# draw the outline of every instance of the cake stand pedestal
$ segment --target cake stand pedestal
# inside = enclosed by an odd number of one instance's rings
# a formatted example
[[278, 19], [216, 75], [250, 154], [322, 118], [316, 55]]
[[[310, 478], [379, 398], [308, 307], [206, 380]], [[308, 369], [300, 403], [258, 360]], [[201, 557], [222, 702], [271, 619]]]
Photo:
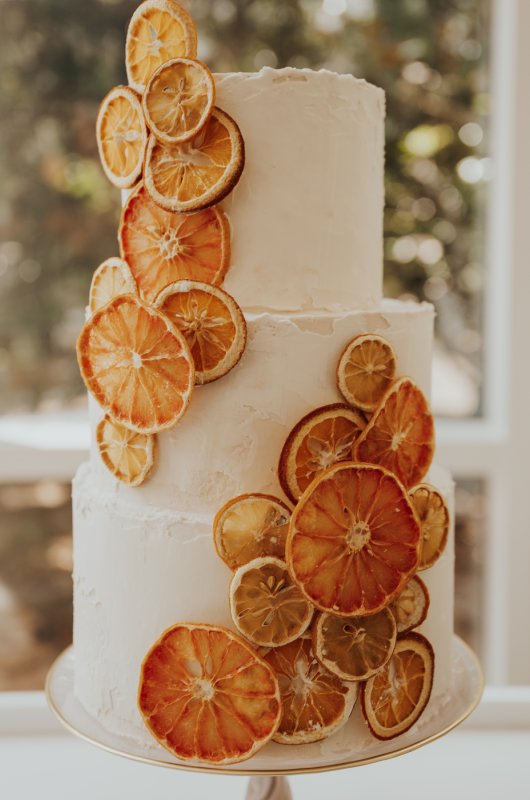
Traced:
[[248, 789], [247, 800], [291, 800], [292, 796], [286, 777], [290, 774], [314, 773], [360, 766], [402, 755], [440, 738], [464, 721], [478, 705], [483, 691], [483, 675], [478, 659], [467, 645], [455, 635], [452, 650], [452, 680], [450, 692], [440, 702], [433, 698], [417, 724], [395, 740], [379, 741], [369, 735], [357, 702], [349, 722], [329, 739], [317, 743], [290, 747], [271, 742], [249, 761], [224, 767], [218, 767], [179, 761], [155, 742], [147, 744], [110, 732], [88, 713], [74, 695], [74, 660], [72, 648], [65, 650], [52, 665], [47, 677], [45, 691], [51, 709], [63, 725], [74, 734], [109, 752], [144, 763], [173, 769], [225, 775], [252, 776]]

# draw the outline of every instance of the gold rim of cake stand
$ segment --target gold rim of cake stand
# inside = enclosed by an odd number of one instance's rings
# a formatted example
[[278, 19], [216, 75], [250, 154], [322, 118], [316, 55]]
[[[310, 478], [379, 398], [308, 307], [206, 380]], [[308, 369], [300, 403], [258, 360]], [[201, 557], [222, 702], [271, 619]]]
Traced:
[[480, 679], [477, 683], [475, 696], [460, 716], [444, 728], [423, 739], [388, 752], [350, 761], [344, 761], [327, 766], [268, 769], [221, 767], [211, 767], [181, 763], [175, 763], [154, 758], [132, 754], [106, 744], [90, 736], [76, 728], [65, 718], [54, 702], [50, 689], [51, 676], [57, 663], [72, 647], [69, 646], [57, 656], [48, 672], [45, 683], [45, 693], [49, 707], [57, 718], [66, 729], [78, 737], [112, 754], [142, 763], [172, 769], [209, 774], [229, 775], [242, 777], [259, 775], [266, 776], [275, 776], [320, 773], [358, 767], [394, 758], [416, 750], [442, 737], [454, 729], [469, 717], [479, 704], [484, 690], [484, 674], [479, 660], [470, 646], [459, 637], [454, 637], [467, 652], [474, 664]]

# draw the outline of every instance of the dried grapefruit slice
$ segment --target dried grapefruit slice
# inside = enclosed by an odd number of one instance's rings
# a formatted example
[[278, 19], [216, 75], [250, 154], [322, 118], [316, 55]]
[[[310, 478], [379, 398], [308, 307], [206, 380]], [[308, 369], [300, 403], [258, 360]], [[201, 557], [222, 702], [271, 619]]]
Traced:
[[311, 621], [314, 610], [290, 576], [285, 562], [275, 557], [261, 557], [239, 567], [234, 574], [230, 584], [230, 608], [233, 621], [240, 632], [255, 645], [262, 647], [277, 647], [293, 641], [306, 631]]
[[414, 382], [408, 378], [403, 378], [394, 383], [383, 399], [354, 446], [354, 456], [356, 460], [380, 465], [392, 471], [407, 488], [419, 482], [427, 472], [432, 461], [434, 450], [434, 423], [432, 415], [424, 395]]
[[414, 632], [398, 638], [392, 657], [384, 667], [363, 685], [361, 696], [363, 714], [374, 736], [382, 740], [391, 739], [407, 731], [417, 720], [425, 708], [431, 694], [434, 671], [434, 653], [431, 645], [425, 637]]
[[245, 349], [247, 334], [246, 322], [241, 309], [231, 295], [221, 289], [202, 282], [184, 280], [168, 285], [155, 300], [155, 306], [170, 319], [173, 324], [184, 336], [190, 349], [195, 364], [195, 383], [205, 384], [221, 378], [237, 365]]
[[213, 77], [207, 66], [198, 60], [186, 58], [175, 58], [163, 64], [150, 79], [142, 100], [145, 118], [151, 131], [158, 140], [167, 144], [179, 144], [196, 136], [205, 125], [210, 115], [215, 99], [215, 85]]
[[257, 493], [242, 495], [232, 499], [221, 508], [214, 519], [213, 532], [216, 551], [230, 569], [234, 570], [246, 563], [260, 557], [269, 556], [285, 559], [285, 544], [291, 511], [280, 499], [270, 495]]
[[423, 570], [430, 567], [436, 562], [443, 552], [447, 543], [449, 528], [449, 512], [443, 496], [432, 486], [428, 484], [420, 484], [412, 489], [409, 495], [420, 522], [421, 532], [421, 543], [419, 570]]
[[281, 715], [281, 704], [277, 678], [272, 669], [244, 640], [224, 628], [203, 624], [181, 623], [169, 628], [151, 648], [142, 663], [138, 697], [139, 710], [148, 729], [161, 744], [179, 758], [219, 765], [242, 761], [252, 756], [269, 741], [277, 729]]
[[146, 306], [133, 295], [121, 295], [91, 316], [82, 329], [77, 344], [77, 353], [81, 374], [88, 389], [106, 412], [115, 420], [140, 433], [153, 433], [173, 426], [186, 410], [194, 384], [194, 371], [193, 360], [184, 338], [165, 316]]
[[129, 197], [123, 209], [118, 235], [121, 255], [129, 264], [141, 294], [148, 303], [152, 302], [163, 288], [173, 282], [184, 279], [196, 280], [216, 285], [222, 282], [230, 262], [230, 229], [228, 219], [219, 206], [193, 213], [183, 214], [164, 210], [153, 201], [141, 182]]
[[197, 50], [197, 34], [193, 20], [186, 10], [173, 0], [146, 0], [136, 10], [131, 18], [128, 28], [126, 42], [126, 67], [129, 84], [139, 92], [143, 92], [151, 76], [164, 62], [177, 57], [188, 57], [195, 58]]
[[421, 625], [425, 620], [428, 612], [430, 601], [429, 593], [425, 584], [418, 576], [413, 576], [407, 583], [399, 594], [394, 600], [389, 607], [393, 614], [396, 620], [398, 634], [404, 634]]
[[207, 208], [221, 201], [237, 184], [244, 166], [244, 143], [239, 129], [233, 118], [215, 106], [208, 121], [199, 134], [189, 141], [178, 145], [169, 145], [159, 142], [152, 134], [149, 139], [146, 154], [144, 177], [146, 188], [155, 203], [170, 211], [188, 212]]
[[286, 494], [293, 502], [297, 501], [314, 478], [324, 470], [336, 463], [351, 459], [351, 453], [354, 443], [367, 423], [360, 414], [344, 404], [332, 404], [315, 409], [300, 420], [290, 433], [283, 447], [279, 461], [278, 474], [281, 485]]
[[314, 480], [301, 498], [292, 515], [286, 547], [286, 559], [292, 575], [310, 601], [320, 609], [340, 616], [363, 616], [376, 613], [392, 601], [418, 566], [420, 541], [420, 527], [407, 494], [393, 474], [378, 466], [344, 462], [331, 467]]
[[320, 615], [313, 629], [314, 650], [320, 662], [329, 670], [344, 680], [355, 681], [365, 680], [380, 670], [390, 658], [395, 647], [397, 631], [393, 614], [386, 608], [373, 615], [365, 617], [346, 618], [324, 613]]
[[311, 638], [304, 636], [293, 642], [271, 650], [265, 655], [265, 659], [271, 666], [278, 677], [283, 710], [280, 724], [274, 740], [283, 744], [300, 744], [318, 741], [334, 733], [347, 722], [357, 698], [357, 684], [353, 682], [346, 683], [323, 667], [314, 654]]
[[135, 281], [129, 268], [126, 262], [119, 258], [115, 257], [111, 257], [103, 262], [95, 271], [91, 282], [89, 298], [89, 306], [92, 313], [105, 305], [117, 296], [124, 294], [135, 294], [137, 290]]
[[128, 87], [116, 86], [106, 96], [100, 106], [96, 126], [97, 143], [102, 166], [109, 180], [117, 187], [123, 189], [131, 187], [140, 177], [142, 170], [147, 141], [147, 130], [143, 114], [140, 98], [134, 90]]
[[394, 352], [390, 344], [382, 337], [375, 334], [364, 334], [353, 339], [346, 347], [339, 360], [337, 372], [337, 385], [344, 398], [352, 405], [365, 411], [371, 412], [375, 409], [394, 380], [396, 368], [396, 360]]
[[143, 483], [150, 472], [154, 464], [156, 437], [152, 434], [144, 434], [133, 431], [116, 422], [106, 415], [99, 423], [96, 430], [96, 439], [101, 457], [105, 465], [117, 479], [132, 486], [138, 486]]

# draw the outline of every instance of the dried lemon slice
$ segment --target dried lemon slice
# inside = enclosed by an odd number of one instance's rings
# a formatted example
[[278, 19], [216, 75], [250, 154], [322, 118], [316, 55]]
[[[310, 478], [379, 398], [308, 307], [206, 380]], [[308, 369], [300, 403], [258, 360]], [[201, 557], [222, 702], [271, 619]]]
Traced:
[[100, 106], [96, 126], [97, 143], [102, 166], [109, 180], [117, 187], [123, 189], [131, 187], [140, 177], [142, 170], [147, 141], [147, 130], [143, 114], [140, 97], [130, 87], [116, 86], [106, 96]]
[[233, 118], [215, 106], [207, 123], [196, 137], [179, 145], [169, 145], [158, 142], [154, 136], [149, 137], [144, 170], [144, 179], [147, 190], [155, 203], [170, 211], [188, 212], [207, 208], [219, 202], [233, 190], [241, 175], [244, 165], [244, 143], [239, 129]]
[[105, 305], [116, 297], [122, 294], [135, 294], [137, 290], [135, 281], [129, 268], [126, 262], [119, 258], [115, 257], [111, 257], [103, 262], [95, 271], [91, 282], [89, 298], [89, 306], [92, 313]]
[[360, 414], [344, 404], [333, 404], [315, 409], [300, 420], [288, 436], [281, 453], [278, 470], [279, 481], [287, 496], [294, 502], [298, 500], [312, 480], [325, 469], [341, 461], [351, 460], [352, 446], [367, 423]]
[[214, 542], [217, 553], [232, 571], [258, 557], [274, 556], [284, 560], [285, 554], [285, 543], [291, 511], [280, 499], [270, 495], [257, 493], [242, 495], [232, 499], [221, 508], [214, 519], [213, 530]]
[[371, 412], [375, 409], [394, 380], [396, 368], [396, 361], [394, 352], [390, 344], [383, 337], [373, 334], [365, 334], [357, 337], [349, 343], [340, 357], [337, 373], [337, 385], [344, 398], [352, 405], [365, 411]]
[[114, 421], [107, 415], [99, 423], [96, 430], [96, 439], [101, 457], [105, 465], [117, 479], [132, 486], [138, 486], [143, 483], [149, 474], [154, 464], [155, 448], [155, 436], [151, 434], [144, 434], [133, 431]]
[[397, 633], [395, 619], [387, 607], [375, 614], [365, 617], [346, 618], [324, 613], [320, 615], [313, 629], [314, 650], [320, 662], [329, 670], [344, 680], [357, 681], [365, 680], [380, 670], [391, 656], [395, 646]]
[[425, 620], [428, 612], [430, 601], [428, 590], [424, 582], [417, 576], [413, 576], [407, 583], [397, 597], [391, 603], [390, 608], [396, 620], [398, 634], [404, 634], [421, 625]]
[[431, 693], [434, 673], [434, 653], [431, 645], [425, 637], [416, 633], [410, 633], [398, 639], [392, 657], [382, 669], [363, 684], [361, 696], [363, 713], [374, 736], [382, 740], [391, 739], [407, 731], [418, 719], [427, 705]]
[[159, 743], [180, 759], [197, 761], [218, 765], [230, 764], [248, 759], [270, 740], [278, 726], [282, 710], [277, 678], [268, 664], [242, 639], [226, 629], [211, 625], [181, 623], [169, 628], [151, 648], [142, 663], [138, 697], [139, 710], [148, 729]]
[[449, 512], [443, 496], [432, 486], [428, 484], [420, 484], [412, 489], [409, 495], [420, 522], [422, 543], [420, 553], [420, 562], [418, 569], [423, 570], [429, 568], [436, 562], [443, 552], [447, 543], [449, 528]]
[[221, 378], [234, 368], [241, 358], [246, 346], [247, 331], [245, 319], [239, 306], [227, 292], [203, 282], [182, 280], [165, 287], [155, 301], [155, 306], [169, 318], [173, 324], [184, 336], [190, 349], [195, 364], [195, 383], [205, 384]]

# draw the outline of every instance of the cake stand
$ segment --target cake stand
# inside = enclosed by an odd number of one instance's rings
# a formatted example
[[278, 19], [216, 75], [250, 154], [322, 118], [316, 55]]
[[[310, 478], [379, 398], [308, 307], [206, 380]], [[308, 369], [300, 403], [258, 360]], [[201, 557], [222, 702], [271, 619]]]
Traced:
[[290, 746], [270, 743], [249, 761], [225, 767], [216, 767], [179, 761], [155, 742], [147, 747], [135, 740], [109, 732], [83, 708], [73, 692], [74, 662], [72, 647], [68, 648], [56, 659], [47, 676], [45, 691], [51, 709], [63, 725], [74, 734], [109, 752], [144, 763], [173, 769], [241, 776], [252, 776], [248, 789], [247, 800], [289, 800], [292, 796], [285, 776], [290, 774], [313, 773], [356, 767], [399, 756], [432, 742], [452, 730], [467, 718], [479, 703], [483, 689], [483, 677], [481, 667], [474, 653], [461, 639], [455, 636], [453, 642], [452, 665], [452, 689], [442, 702], [432, 699], [417, 724], [396, 739], [383, 742], [377, 740], [370, 735], [362, 719], [358, 701], [348, 723], [329, 739], [313, 744]]

